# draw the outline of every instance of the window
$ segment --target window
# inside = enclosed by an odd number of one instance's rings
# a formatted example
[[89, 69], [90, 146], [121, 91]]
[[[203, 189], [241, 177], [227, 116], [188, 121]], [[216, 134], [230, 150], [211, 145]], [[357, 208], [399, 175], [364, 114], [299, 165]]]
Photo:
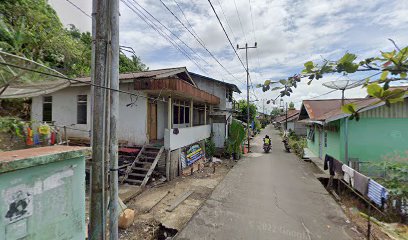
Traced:
[[314, 127], [310, 127], [309, 130], [307, 138], [308, 139], [314, 142], [315, 138], [314, 140], [315, 136], [315, 132], [314, 129], [315, 131]]
[[188, 102], [187, 102], [178, 101], [173, 104], [173, 124], [189, 124], [190, 122], [190, 112], [191, 110], [189, 106], [187, 106]]
[[42, 120], [45, 122], [52, 122], [52, 96], [44, 96], [43, 99], [43, 115]]
[[328, 139], [327, 140], [328, 135], [326, 130], [324, 133], [324, 146], [327, 147], [327, 143]]
[[226, 100], [227, 98], [228, 102], [232, 102], [232, 95], [233, 91], [229, 89], [226, 89]]
[[179, 105], [173, 105], [173, 124], [179, 124]]
[[78, 95], [77, 98], [77, 124], [87, 124], [87, 95]]
[[190, 107], [185, 107], [185, 122], [186, 124], [190, 123]]

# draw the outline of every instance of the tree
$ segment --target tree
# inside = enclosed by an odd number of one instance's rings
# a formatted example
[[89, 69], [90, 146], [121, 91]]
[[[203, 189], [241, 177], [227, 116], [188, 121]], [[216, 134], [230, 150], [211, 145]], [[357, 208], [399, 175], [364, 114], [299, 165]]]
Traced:
[[290, 102], [289, 105], [288, 109], [291, 110], [295, 110], [295, 107], [293, 102]]
[[[262, 87], [263, 91], [274, 90], [280, 89], [280, 96], [290, 96], [293, 90], [302, 79], [307, 79], [309, 85], [312, 81], [321, 79], [324, 75], [331, 74], [337, 74], [348, 75], [360, 72], [371, 72], [370, 77], [366, 77], [360, 80], [360, 81], [367, 90], [367, 94], [379, 100], [371, 105], [375, 105], [383, 101], [388, 106], [393, 103], [403, 101], [403, 98], [407, 91], [402, 89], [397, 89], [389, 90], [390, 83], [394, 81], [406, 81], [408, 69], [408, 46], [403, 48], [398, 47], [392, 39], [390, 39], [395, 48], [393, 51], [387, 52], [380, 51], [380, 56], [375, 56], [357, 61], [357, 55], [350, 53], [345, 53], [339, 60], [324, 60], [320, 63], [316, 63], [309, 61], [304, 64], [304, 68], [301, 73], [276, 81], [267, 80], [263, 84], [259, 84], [258, 87]], [[359, 120], [359, 112], [364, 108], [358, 108], [353, 104], [346, 104], [341, 109], [346, 113], [351, 114], [350, 118]], [[271, 88], [274, 84], [279, 86]], [[377, 78], [371, 79], [373, 77]]]
[[[0, 49], [16, 55], [23, 56], [46, 65], [61, 72], [70, 77], [90, 76], [92, 38], [90, 32], [82, 32], [72, 24], [65, 29], [54, 9], [49, 5], [47, 0], [10, 0], [0, 2]], [[148, 69], [136, 55], [129, 58], [121, 52], [120, 57], [120, 72], [136, 72]]]
[[[247, 105], [248, 107], [246, 100], [241, 99], [241, 100], [238, 101], [239, 109], [239, 115], [237, 118], [240, 120], [244, 122], [247, 122]], [[251, 103], [249, 105], [249, 109], [250, 121], [254, 120], [256, 116], [257, 112], [257, 108], [255, 104]]]
[[275, 107], [274, 107], [271, 112], [271, 115], [273, 118], [279, 116], [283, 112], [281, 108]]

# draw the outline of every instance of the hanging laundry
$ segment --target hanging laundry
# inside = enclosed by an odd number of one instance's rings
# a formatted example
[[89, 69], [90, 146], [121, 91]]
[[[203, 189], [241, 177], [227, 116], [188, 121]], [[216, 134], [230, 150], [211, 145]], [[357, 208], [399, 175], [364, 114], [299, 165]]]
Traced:
[[343, 163], [338, 160], [334, 159], [333, 162], [334, 167], [334, 171], [337, 175], [342, 176], [344, 175], [344, 173], [342, 169]]
[[344, 180], [349, 184], [352, 186], [354, 186], [354, 171], [355, 173], [354, 169], [351, 168], [345, 164], [343, 164], [342, 167], [342, 169], [344, 173]]
[[367, 195], [368, 189], [368, 184], [370, 179], [364, 175], [356, 171], [354, 173], [354, 188], [358, 191], [365, 196]]
[[368, 198], [379, 206], [383, 207], [384, 204], [388, 197], [388, 193], [387, 189], [380, 184], [375, 181], [371, 179], [370, 178], [368, 185], [368, 195], [367, 193]]
[[26, 144], [29, 146], [33, 145], [33, 132], [31, 128], [29, 127], [27, 127], [27, 133]]
[[331, 176], [334, 176], [335, 175], [334, 168], [334, 163], [333, 165], [334, 158], [331, 156], [327, 154], [325, 155], [324, 166], [324, 170], [330, 169], [329, 170], [329, 172]]

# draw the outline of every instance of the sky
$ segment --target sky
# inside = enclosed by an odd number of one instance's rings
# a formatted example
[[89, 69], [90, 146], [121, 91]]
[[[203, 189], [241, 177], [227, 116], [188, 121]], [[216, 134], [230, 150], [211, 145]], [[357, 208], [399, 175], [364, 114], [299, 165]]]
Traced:
[[[388, 38], [393, 39], [401, 48], [408, 45], [408, 19], [405, 15], [408, 11], [408, 1], [394, 0], [210, 0], [214, 7], [234, 47], [238, 44], [242, 47], [247, 43], [251, 47], [257, 41], [257, 49], [248, 49], [248, 60], [252, 86], [249, 97], [262, 109], [262, 102], [276, 97], [280, 92], [274, 91], [263, 92], [255, 85], [268, 79], [273, 80], [283, 79], [301, 72], [304, 63], [311, 60], [318, 63], [325, 59], [336, 60], [346, 52], [355, 53], [359, 59], [380, 55], [380, 51], [389, 51], [395, 48]], [[186, 66], [188, 70], [223, 81], [236, 84], [243, 93], [234, 97], [238, 99], [246, 97], [246, 75], [244, 67], [236, 55], [214, 13], [208, 0], [162, 0], [164, 4], [159, 0], [120, 0], [120, 45], [132, 47], [144, 63], [151, 69]], [[289, 97], [285, 97], [283, 101], [294, 102], [298, 109], [302, 100], [313, 98], [341, 98], [341, 92], [337, 91], [327, 94], [331, 90], [322, 85], [323, 82], [345, 80], [360, 80], [371, 74], [365, 73], [346, 76], [329, 75], [308, 85], [304, 79]], [[92, 11], [92, 1], [76, 0], [49, 0], [65, 25], [73, 24], [83, 31], [91, 31], [91, 19], [75, 7], [75, 5], [90, 15]], [[136, 15], [139, 10], [155, 23], [163, 35], [168, 35], [175, 43], [176, 47]], [[362, 97], [366, 95], [365, 89], [359, 87], [346, 91], [345, 97]], [[238, 50], [241, 59], [245, 65], [245, 50]], [[145, 9], [162, 24], [165, 28], [148, 15], [141, 7]], [[266, 110], [270, 111], [274, 105], [265, 105]]]

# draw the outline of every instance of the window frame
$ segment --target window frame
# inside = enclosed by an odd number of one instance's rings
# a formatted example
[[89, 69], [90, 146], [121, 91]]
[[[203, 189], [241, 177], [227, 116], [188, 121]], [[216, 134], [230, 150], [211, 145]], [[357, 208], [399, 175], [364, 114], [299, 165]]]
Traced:
[[327, 131], [324, 131], [324, 136], [323, 134], [324, 140], [324, 147], [327, 148], [328, 144], [328, 135]]
[[[45, 122], [51, 123], [53, 121], [52, 114], [52, 109], [53, 97], [51, 96], [43, 96], [42, 113], [42, 121]], [[45, 114], [46, 110], [49, 111], [49, 114]], [[49, 106], [49, 109], [45, 109], [46, 106]], [[50, 99], [50, 101], [47, 101], [47, 99]], [[49, 116], [49, 120], [48, 118]]]
[[[77, 95], [77, 124], [87, 124], [88, 116], [87, 112], [88, 108], [87, 103], [88, 105], [88, 95], [84, 94], [80, 95]], [[84, 107], [85, 109], [85, 116], [82, 116], [84, 119], [84, 121], [79, 121], [83, 119], [80, 119], [80, 107]], [[85, 100], [82, 100], [79, 98], [84, 97], [85, 97]]]

